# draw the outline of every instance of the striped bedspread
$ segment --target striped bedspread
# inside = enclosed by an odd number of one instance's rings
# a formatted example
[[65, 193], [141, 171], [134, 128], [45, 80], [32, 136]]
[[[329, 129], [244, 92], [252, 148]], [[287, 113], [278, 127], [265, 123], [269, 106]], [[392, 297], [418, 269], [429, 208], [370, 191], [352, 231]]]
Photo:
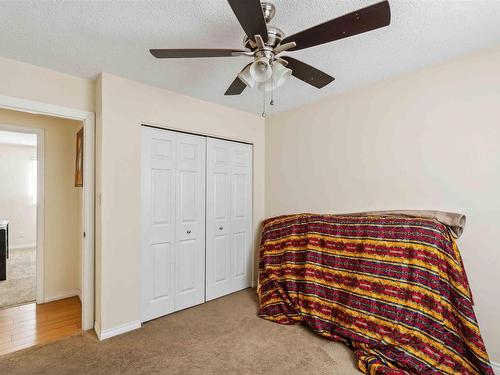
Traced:
[[259, 317], [283, 324], [302, 323], [326, 338], [345, 343], [353, 349], [358, 361], [357, 365], [362, 372], [370, 374], [493, 374], [473, 309], [473, 303], [458, 248], [444, 225], [430, 219], [405, 217], [349, 216], [301, 214], [267, 219], [264, 224], [259, 265]]

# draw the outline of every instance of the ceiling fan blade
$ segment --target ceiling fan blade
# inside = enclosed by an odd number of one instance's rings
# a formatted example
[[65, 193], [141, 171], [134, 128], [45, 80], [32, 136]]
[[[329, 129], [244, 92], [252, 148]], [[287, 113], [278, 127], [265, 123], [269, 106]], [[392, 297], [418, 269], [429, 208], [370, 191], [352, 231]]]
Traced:
[[[237, 76], [226, 91], [224, 95], [239, 95], [243, 92], [246, 87], [246, 84]], [[246, 69], [252, 63], [248, 63], [242, 70], [242, 71]]]
[[243, 92], [246, 87], [245, 83], [241, 81], [239, 77], [236, 77], [229, 87], [226, 91], [224, 95], [239, 95]]
[[253, 40], [255, 43], [255, 35], [260, 35], [265, 43], [268, 41], [268, 35], [267, 28], [260, 0], [227, 0], [242, 27], [249, 39]]
[[292, 75], [301, 80], [319, 89], [331, 83], [335, 79], [329, 75], [305, 63], [288, 56], [282, 57], [282, 59], [288, 62], [287, 63], [286, 67], [292, 70]]
[[221, 49], [150, 49], [150, 53], [157, 58], [195, 58], [218, 57], [226, 57], [239, 56], [243, 53], [248, 52], [243, 50]]
[[297, 45], [288, 51], [298, 50], [315, 46], [355, 35], [369, 31], [389, 25], [391, 17], [390, 8], [388, 1], [385, 1], [366, 7], [326, 22], [287, 37], [282, 42], [282, 44], [294, 41]]

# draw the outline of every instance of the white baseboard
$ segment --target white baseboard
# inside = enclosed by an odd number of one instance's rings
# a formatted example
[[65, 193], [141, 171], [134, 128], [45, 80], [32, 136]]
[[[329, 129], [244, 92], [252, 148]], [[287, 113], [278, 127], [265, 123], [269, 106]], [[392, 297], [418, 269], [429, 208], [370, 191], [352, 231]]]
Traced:
[[74, 297], [79, 295], [79, 291], [75, 289], [76, 290], [72, 290], [60, 292], [48, 295], [46, 294], [44, 297], [44, 303], [50, 302], [67, 298]]
[[495, 374], [496, 375], [500, 375], [500, 363], [492, 362], [490, 362], [493, 370]]
[[141, 323], [138, 319], [137, 321], [133, 321], [110, 329], [101, 330], [97, 323], [95, 324], [95, 328], [97, 336], [98, 336], [99, 340], [103, 340], [125, 333], [137, 329], [141, 327]]
[[34, 243], [30, 243], [28, 244], [21, 244], [14, 246], [9, 246], [9, 250], [16, 250], [20, 249], [35, 248], [36, 246], [36, 244]]

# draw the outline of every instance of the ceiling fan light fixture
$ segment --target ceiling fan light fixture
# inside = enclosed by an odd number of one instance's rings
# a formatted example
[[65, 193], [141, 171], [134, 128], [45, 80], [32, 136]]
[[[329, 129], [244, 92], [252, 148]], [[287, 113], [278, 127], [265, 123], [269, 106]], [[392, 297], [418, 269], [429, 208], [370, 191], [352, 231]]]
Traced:
[[250, 72], [251, 64], [250, 64], [237, 75], [240, 80], [247, 86], [251, 88], [253, 88], [254, 87], [256, 82], [252, 76]]
[[266, 57], [261, 57], [254, 61], [250, 66], [250, 73], [252, 77], [255, 81], [260, 83], [268, 80], [272, 75], [272, 68], [269, 61]]
[[285, 37], [283, 31], [276, 27], [268, 24], [274, 16], [277, 8], [266, 0], [227, 0], [245, 34], [243, 41], [244, 49], [203, 48], [175, 49], [150, 49], [150, 53], [157, 58], [197, 58], [246, 56], [255, 59], [245, 67], [231, 83], [224, 95], [239, 95], [248, 87], [267, 91], [283, 85], [291, 75], [300, 80], [314, 87], [320, 89], [334, 81], [334, 77], [299, 60], [286, 56], [282, 58], [277, 55], [285, 51], [295, 51], [321, 45], [388, 26], [391, 22], [391, 13], [389, 0], [384, 0], [380, 2], [327, 21]]
[[291, 75], [292, 74], [292, 70], [284, 66], [281, 62], [275, 61], [272, 66], [272, 78], [276, 87], [281, 87], [288, 79]]

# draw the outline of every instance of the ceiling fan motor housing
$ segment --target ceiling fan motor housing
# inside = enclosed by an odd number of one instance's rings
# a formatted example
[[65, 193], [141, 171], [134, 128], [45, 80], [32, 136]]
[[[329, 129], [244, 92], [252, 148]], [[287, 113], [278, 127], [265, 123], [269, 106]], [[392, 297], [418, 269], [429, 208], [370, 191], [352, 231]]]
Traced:
[[[268, 28], [268, 39], [265, 45], [271, 49], [276, 48], [281, 42], [285, 36], [284, 32], [280, 29], [276, 27], [268, 25], [267, 30]], [[245, 47], [251, 50], [255, 50], [257, 47], [256, 43], [254, 42], [245, 35], [243, 42]]]

